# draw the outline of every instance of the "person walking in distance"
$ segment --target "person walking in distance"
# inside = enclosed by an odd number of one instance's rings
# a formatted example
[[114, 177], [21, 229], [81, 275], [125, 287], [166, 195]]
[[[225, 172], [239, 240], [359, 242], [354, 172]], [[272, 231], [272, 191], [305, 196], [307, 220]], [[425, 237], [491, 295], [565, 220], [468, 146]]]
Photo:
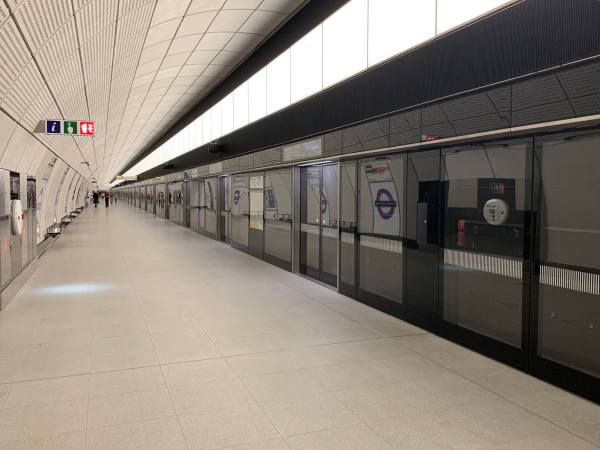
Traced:
[[107, 191], [104, 195], [105, 203], [105, 207], [109, 207], [109, 194]]
[[94, 191], [93, 194], [93, 199], [94, 207], [96, 208], [98, 206], [99, 200], [99, 193], [96, 191]]

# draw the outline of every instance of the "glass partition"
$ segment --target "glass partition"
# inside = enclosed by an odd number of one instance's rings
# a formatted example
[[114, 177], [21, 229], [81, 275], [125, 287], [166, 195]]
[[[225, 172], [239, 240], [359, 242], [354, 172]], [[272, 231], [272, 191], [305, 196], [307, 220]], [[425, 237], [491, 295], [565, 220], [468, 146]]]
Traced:
[[444, 216], [442, 296], [443, 320], [516, 347], [521, 347], [523, 295], [523, 281], [524, 227], [525, 215], [529, 208], [527, 194], [531, 180], [527, 172], [527, 164], [529, 141], [510, 141], [485, 145], [474, 145], [451, 148], [442, 151], [442, 171]]
[[232, 235], [231, 233], [232, 246], [247, 251], [248, 247], [249, 213], [249, 177], [246, 173], [241, 175], [234, 175], [232, 178], [232, 201], [231, 205], [232, 225]]
[[377, 300], [383, 299], [399, 303], [403, 302], [403, 244], [405, 211], [404, 206], [404, 192], [406, 155], [396, 155], [389, 157], [381, 157], [360, 161], [359, 231], [360, 235], [359, 262], [359, 293], [363, 298]]
[[190, 228], [198, 233], [200, 230], [200, 207], [201, 209], [200, 197], [199, 184], [203, 182], [199, 180], [191, 180], [189, 186], [189, 196], [190, 218]]
[[340, 260], [339, 283], [339, 291], [352, 297], [356, 296], [356, 245], [358, 238], [357, 233], [358, 229], [357, 222], [357, 164], [355, 160], [347, 163], [342, 163], [340, 167], [340, 216], [339, 220], [340, 240]]
[[324, 282], [333, 286], [337, 286], [337, 265], [338, 255], [337, 251], [338, 237], [338, 170], [337, 165], [329, 164], [304, 167], [301, 167], [300, 191], [300, 272], [310, 277]]
[[597, 206], [600, 198], [599, 174], [600, 170], [600, 134], [583, 134], [541, 139], [536, 148], [536, 166], [541, 179], [539, 198], [540, 235], [538, 300], [539, 304], [539, 326], [537, 352], [541, 356], [600, 378], [600, 211]]
[[205, 205], [204, 209], [205, 215], [204, 219], [205, 223], [204, 231], [213, 238], [217, 238], [217, 205], [218, 207], [217, 198], [217, 178], [208, 178], [204, 180], [204, 193]]
[[292, 168], [278, 170], [266, 172], [264, 182], [264, 219], [265, 223], [264, 238], [264, 256], [267, 261], [291, 271], [292, 261], [292, 224], [293, 220], [292, 203]]

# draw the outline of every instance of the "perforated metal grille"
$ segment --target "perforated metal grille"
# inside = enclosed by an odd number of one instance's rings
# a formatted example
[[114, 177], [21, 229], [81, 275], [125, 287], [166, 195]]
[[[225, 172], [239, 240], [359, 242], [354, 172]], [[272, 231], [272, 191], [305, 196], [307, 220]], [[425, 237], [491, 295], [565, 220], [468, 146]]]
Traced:
[[471, 252], [448, 249], [444, 249], [444, 263], [462, 268], [484, 272], [516, 279], [522, 279], [522, 260], [494, 256]]
[[546, 285], [583, 293], [600, 296], [600, 275], [569, 269], [542, 265], [540, 268], [540, 283]]

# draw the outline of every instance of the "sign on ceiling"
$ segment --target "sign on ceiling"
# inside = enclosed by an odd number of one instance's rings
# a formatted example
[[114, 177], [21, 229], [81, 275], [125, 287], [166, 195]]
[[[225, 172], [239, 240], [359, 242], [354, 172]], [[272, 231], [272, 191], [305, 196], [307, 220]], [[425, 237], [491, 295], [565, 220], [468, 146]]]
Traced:
[[89, 136], [95, 136], [95, 122], [91, 121], [73, 120], [44, 120], [44, 128], [45, 134], [52, 135]]

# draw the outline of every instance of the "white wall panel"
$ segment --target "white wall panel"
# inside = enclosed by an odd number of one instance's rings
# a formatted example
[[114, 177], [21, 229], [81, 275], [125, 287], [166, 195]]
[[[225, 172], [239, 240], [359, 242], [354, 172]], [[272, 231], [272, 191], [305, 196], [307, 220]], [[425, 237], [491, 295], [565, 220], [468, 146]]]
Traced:
[[436, 18], [436, 0], [423, 0], [406, 2], [394, 0], [369, 0], [369, 14], [368, 61], [370, 65], [378, 63], [413, 47], [435, 36]]
[[219, 102], [211, 108], [209, 112], [211, 119], [211, 131], [212, 129], [211, 138], [212, 140], [216, 140], [222, 136], [222, 122], [221, 107], [221, 103]]
[[503, 0], [437, 0], [438, 7], [437, 14], [437, 32], [441, 33], [460, 25], [485, 13], [502, 5], [510, 3], [509, 1]]
[[248, 100], [248, 82], [245, 82], [233, 91], [234, 99], [234, 129], [238, 129], [243, 127], [248, 124], [248, 115], [249, 111]]
[[222, 116], [222, 135], [224, 136], [228, 134], [234, 130], [234, 99], [233, 92], [227, 96], [221, 101], [222, 108], [221, 112]]
[[267, 65], [266, 72], [266, 84], [267, 88], [266, 99], [266, 113], [270, 114], [290, 105], [290, 49], [280, 55]]
[[321, 91], [323, 87], [323, 44], [322, 25], [319, 25], [291, 47], [291, 102], [295, 102]]
[[367, 28], [368, 6], [367, 0], [352, 0], [323, 22], [323, 83], [324, 87], [330, 86], [367, 68]]
[[249, 113], [249, 124], [262, 118], [266, 115], [266, 69], [263, 68], [249, 79], [248, 97]]

